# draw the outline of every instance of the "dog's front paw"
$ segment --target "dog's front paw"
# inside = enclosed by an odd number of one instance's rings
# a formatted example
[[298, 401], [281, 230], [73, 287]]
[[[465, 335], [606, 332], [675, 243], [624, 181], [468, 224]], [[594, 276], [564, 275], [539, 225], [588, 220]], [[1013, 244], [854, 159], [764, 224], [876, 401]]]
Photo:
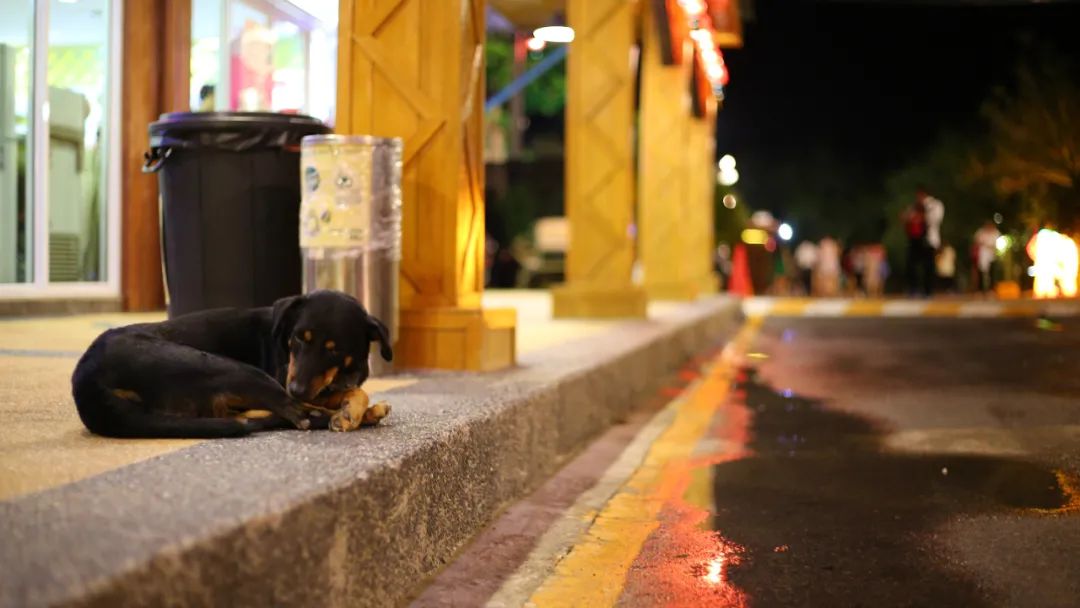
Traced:
[[340, 432], [345, 432], [354, 430], [362, 424], [364, 416], [370, 402], [368, 395], [362, 389], [353, 389], [344, 395], [339, 410], [332, 415], [329, 426], [330, 430]]
[[391, 405], [386, 402], [379, 402], [367, 408], [363, 415], [362, 425], [367, 426], [378, 424], [381, 420], [389, 415], [392, 409]]

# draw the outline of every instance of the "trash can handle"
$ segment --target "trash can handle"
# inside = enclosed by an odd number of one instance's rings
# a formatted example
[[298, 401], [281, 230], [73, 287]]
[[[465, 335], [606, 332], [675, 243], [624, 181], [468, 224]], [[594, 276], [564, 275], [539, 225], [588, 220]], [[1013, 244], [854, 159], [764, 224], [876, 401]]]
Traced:
[[152, 148], [151, 151], [144, 153], [145, 163], [142, 168], [142, 173], [154, 173], [159, 171], [165, 160], [171, 156], [172, 148]]

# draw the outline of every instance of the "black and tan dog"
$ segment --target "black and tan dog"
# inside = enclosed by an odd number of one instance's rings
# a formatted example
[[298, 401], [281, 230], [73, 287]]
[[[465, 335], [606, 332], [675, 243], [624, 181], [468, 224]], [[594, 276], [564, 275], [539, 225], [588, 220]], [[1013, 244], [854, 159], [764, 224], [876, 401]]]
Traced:
[[368, 408], [367, 397], [359, 388], [369, 375], [368, 354], [372, 341], [379, 341], [381, 356], [389, 362], [393, 355], [387, 329], [353, 298], [339, 292], [323, 291], [281, 299], [271, 307], [244, 310], [224, 309], [194, 313], [163, 322], [131, 325], [106, 331], [94, 341], [78, 363], [72, 376], [73, 394], [81, 420], [91, 432], [111, 437], [176, 437], [203, 438], [241, 436], [254, 431], [281, 428], [331, 428], [348, 431], [362, 423], [374, 423], [390, 411], [387, 405]]

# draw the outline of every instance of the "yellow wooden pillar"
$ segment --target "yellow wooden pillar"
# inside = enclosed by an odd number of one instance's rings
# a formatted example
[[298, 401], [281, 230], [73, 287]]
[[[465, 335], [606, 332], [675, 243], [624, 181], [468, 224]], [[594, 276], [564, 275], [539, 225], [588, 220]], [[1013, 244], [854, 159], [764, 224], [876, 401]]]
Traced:
[[715, 251], [715, 207], [716, 177], [715, 138], [718, 107], [716, 101], [710, 98], [706, 103], [704, 116], [691, 121], [687, 163], [690, 168], [691, 184], [688, 198], [690, 202], [688, 232], [692, 246], [690, 254], [690, 274], [698, 285], [698, 294], [710, 294], [718, 292], [719, 280], [713, 269], [713, 262]]
[[552, 289], [556, 317], [643, 317], [646, 312], [645, 291], [633, 284], [631, 274], [635, 256], [633, 228], [634, 212], [633, 124], [635, 77], [631, 56], [634, 41], [637, 4], [632, 0], [566, 0], [567, 23], [577, 33], [568, 57], [565, 152], [566, 172], [566, 211], [570, 234], [566, 266], [567, 284]]
[[[639, 239], [645, 289], [650, 299], [695, 299], [701, 291], [700, 266], [696, 260], [700, 243], [700, 189], [701, 164], [698, 156], [702, 154], [692, 113], [691, 89], [693, 61], [693, 48], [688, 39], [672, 40], [671, 56], [677, 64], [665, 66], [660, 29], [668, 27], [661, 15], [656, 15], [654, 6], [646, 6], [642, 12], [642, 51], [639, 165]], [[675, 19], [686, 18], [675, 5]]]
[[484, 370], [508, 366], [514, 363], [516, 313], [511, 310], [486, 310], [481, 307], [485, 246], [482, 106], [484, 98], [483, 44], [485, 36], [483, 0], [340, 0], [337, 132], [404, 138], [403, 179], [403, 228], [399, 335], [396, 353], [403, 367]]

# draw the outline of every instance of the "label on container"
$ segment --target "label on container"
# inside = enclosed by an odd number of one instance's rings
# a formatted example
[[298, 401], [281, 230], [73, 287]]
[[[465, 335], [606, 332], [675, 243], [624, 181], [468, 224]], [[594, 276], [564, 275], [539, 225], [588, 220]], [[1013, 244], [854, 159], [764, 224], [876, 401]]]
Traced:
[[303, 147], [301, 156], [302, 196], [300, 216], [300, 244], [302, 248], [321, 248], [398, 249], [400, 241], [400, 223], [401, 211], [398, 156], [377, 155], [372, 146], [328, 143]]

